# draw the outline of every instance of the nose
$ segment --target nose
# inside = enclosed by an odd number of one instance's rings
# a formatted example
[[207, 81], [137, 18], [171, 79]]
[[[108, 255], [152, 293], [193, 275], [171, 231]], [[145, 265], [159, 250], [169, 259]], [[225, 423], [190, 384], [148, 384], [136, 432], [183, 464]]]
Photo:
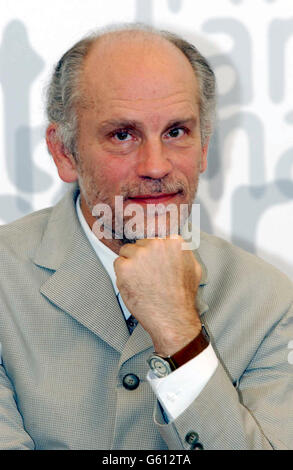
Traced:
[[167, 175], [172, 171], [172, 165], [166, 154], [168, 150], [164, 146], [162, 142], [154, 142], [146, 141], [140, 149], [137, 168], [137, 173], [140, 177], [156, 179], [160, 179], [165, 177]]

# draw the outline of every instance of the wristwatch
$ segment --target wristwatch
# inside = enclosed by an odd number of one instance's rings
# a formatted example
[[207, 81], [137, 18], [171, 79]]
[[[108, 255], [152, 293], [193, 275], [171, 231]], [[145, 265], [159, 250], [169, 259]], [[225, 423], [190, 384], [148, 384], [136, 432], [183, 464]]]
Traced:
[[170, 374], [170, 373], [198, 355], [208, 346], [210, 342], [209, 337], [204, 325], [202, 325], [201, 332], [189, 343], [183, 348], [175, 353], [171, 356], [163, 357], [154, 352], [151, 355], [148, 360], [148, 364], [155, 375], [160, 378], [165, 377]]

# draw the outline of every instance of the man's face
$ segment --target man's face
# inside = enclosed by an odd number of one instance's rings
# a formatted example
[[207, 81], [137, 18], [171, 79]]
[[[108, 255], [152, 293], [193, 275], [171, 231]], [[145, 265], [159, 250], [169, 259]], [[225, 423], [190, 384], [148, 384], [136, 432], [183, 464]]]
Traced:
[[82, 200], [82, 209], [89, 223], [93, 207], [100, 202], [110, 206], [115, 218], [115, 196], [122, 194], [124, 209], [130, 204], [137, 203], [143, 208], [145, 218], [148, 204], [174, 204], [179, 208], [179, 204], [192, 204], [197, 188], [199, 172], [205, 169], [207, 148], [202, 148], [200, 133], [200, 122], [197, 85], [193, 71], [189, 63], [182, 53], [162, 39], [133, 41], [123, 38], [94, 46], [85, 62], [82, 85], [85, 105], [78, 109], [79, 130], [78, 135], [78, 161], [77, 168]]

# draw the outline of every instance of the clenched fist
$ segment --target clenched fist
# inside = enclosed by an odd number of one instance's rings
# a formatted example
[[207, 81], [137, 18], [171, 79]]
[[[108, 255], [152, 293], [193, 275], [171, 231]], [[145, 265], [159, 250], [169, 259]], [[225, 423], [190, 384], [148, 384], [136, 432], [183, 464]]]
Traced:
[[179, 236], [175, 238], [159, 239], [161, 238], [139, 240], [134, 244], [126, 244], [120, 249], [119, 256], [113, 263], [117, 278], [117, 285], [124, 302], [128, 309], [150, 335], [156, 352], [161, 355], [166, 356], [171, 355], [180, 350], [199, 334], [201, 328], [201, 324], [195, 304], [196, 295], [201, 276], [201, 267], [191, 252], [181, 249], [183, 238]]

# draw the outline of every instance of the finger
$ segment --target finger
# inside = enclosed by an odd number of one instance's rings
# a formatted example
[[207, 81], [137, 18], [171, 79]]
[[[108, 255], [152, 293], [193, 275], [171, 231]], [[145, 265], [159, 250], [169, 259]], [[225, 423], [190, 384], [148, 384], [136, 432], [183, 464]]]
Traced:
[[194, 261], [195, 269], [196, 274], [198, 279], [201, 280], [202, 276], [202, 268], [200, 264], [195, 258], [196, 257], [193, 257]]
[[125, 258], [121, 257], [119, 257], [114, 260], [113, 265], [116, 276], [118, 276], [119, 273], [121, 268], [125, 261]]
[[119, 252], [119, 256], [126, 258], [128, 258], [133, 257], [138, 248], [136, 245], [137, 244], [126, 244], [122, 246]]
[[144, 238], [146, 239], [138, 239], [135, 244], [137, 246], [141, 246], [143, 247], [147, 245], [148, 243], [149, 245], [149, 241], [153, 239], [148, 239]]

